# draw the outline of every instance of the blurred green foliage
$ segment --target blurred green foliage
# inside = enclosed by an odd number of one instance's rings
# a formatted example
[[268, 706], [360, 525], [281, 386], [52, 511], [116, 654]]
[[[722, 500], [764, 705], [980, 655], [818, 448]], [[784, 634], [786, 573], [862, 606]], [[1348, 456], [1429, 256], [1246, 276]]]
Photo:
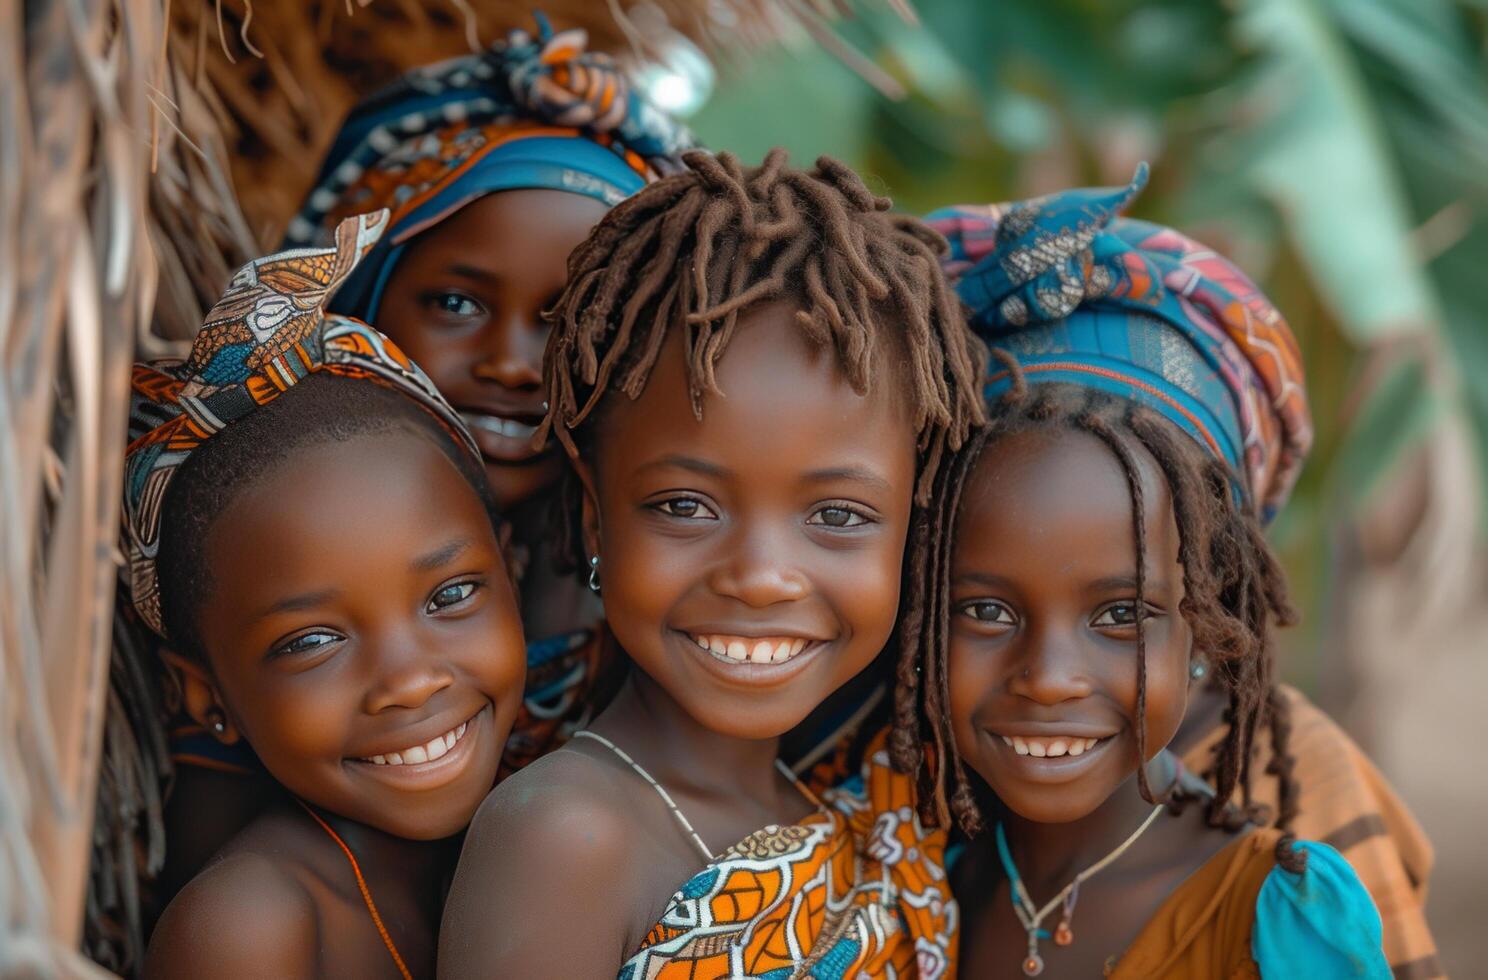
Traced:
[[[756, 161], [771, 145], [786, 145], [799, 163], [826, 152], [855, 165], [907, 210], [1026, 197], [1070, 185], [1125, 183], [1138, 160], [1151, 161], [1154, 179], [1132, 213], [1180, 227], [1233, 257], [1263, 285], [1300, 334], [1318, 426], [1318, 445], [1293, 502], [1273, 529], [1307, 620], [1316, 625], [1329, 577], [1329, 529], [1364, 507], [1448, 416], [1470, 417], [1480, 462], [1488, 453], [1488, 249], [1488, 0], [915, 0], [923, 25], [914, 28], [871, 3], [839, 30], [909, 90], [903, 101], [888, 101], [819, 47], [805, 44], [765, 55], [732, 75], [693, 123], [703, 141]], [[1317, 636], [1304, 631], [1292, 645], [1310, 647]]]

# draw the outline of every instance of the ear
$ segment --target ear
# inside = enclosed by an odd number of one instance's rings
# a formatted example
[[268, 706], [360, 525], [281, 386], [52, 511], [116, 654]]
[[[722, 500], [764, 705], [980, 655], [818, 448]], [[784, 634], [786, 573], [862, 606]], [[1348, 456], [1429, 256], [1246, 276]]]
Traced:
[[[214, 738], [224, 744], [235, 744], [241, 736], [225, 707], [213, 680], [205, 667], [193, 659], [166, 648], [161, 651], [162, 657], [177, 680], [182, 694], [182, 705], [186, 712]], [[216, 729], [219, 723], [223, 730]]]
[[581, 505], [581, 530], [586, 555], [599, 556], [599, 544], [601, 537], [601, 525], [594, 472], [590, 464], [583, 460], [573, 457], [570, 462], [580, 482], [582, 498]]

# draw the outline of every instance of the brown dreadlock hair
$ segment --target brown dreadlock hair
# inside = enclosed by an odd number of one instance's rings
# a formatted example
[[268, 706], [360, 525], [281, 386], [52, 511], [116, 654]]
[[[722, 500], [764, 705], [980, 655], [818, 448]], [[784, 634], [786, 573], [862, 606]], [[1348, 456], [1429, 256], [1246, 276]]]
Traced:
[[[569, 259], [568, 284], [550, 315], [554, 323], [543, 365], [549, 406], [537, 439], [554, 434], [572, 455], [584, 451], [595, 413], [611, 391], [636, 399], [643, 390], [670, 330], [683, 329], [692, 406], [701, 419], [703, 394], [717, 391], [716, 365], [733, 335], [740, 314], [749, 307], [785, 296], [802, 301], [794, 321], [813, 343], [833, 350], [853, 390], [864, 395], [885, 341], [898, 341], [918, 444], [916, 504], [926, 507], [938, 465], [986, 416], [980, 389], [986, 350], [967, 328], [959, 302], [946, 284], [937, 259], [947, 247], [944, 237], [913, 217], [888, 213], [891, 201], [873, 193], [850, 167], [823, 156], [809, 172], [788, 167], [786, 150], [775, 148], [758, 167], [743, 167], [733, 154], [685, 153], [685, 171], [651, 184], [612, 209]], [[570, 560], [580, 564], [575, 481], [571, 480], [559, 515]]]
[[[1010, 434], [1037, 428], [1066, 428], [1095, 436], [1116, 456], [1129, 488], [1136, 553], [1136, 587], [1140, 604], [1146, 581], [1144, 500], [1135, 452], [1144, 451], [1155, 460], [1171, 492], [1186, 592], [1179, 609], [1192, 630], [1194, 647], [1211, 662], [1213, 681], [1228, 694], [1227, 733], [1217, 748], [1211, 777], [1217, 791], [1208, 804], [1209, 823], [1236, 832], [1249, 821], [1266, 822], [1262, 807], [1252, 802], [1252, 751], [1260, 725], [1269, 723], [1274, 758], [1267, 769], [1279, 782], [1277, 825], [1284, 832], [1276, 850], [1278, 864], [1297, 872], [1306, 864], [1288, 829], [1297, 811], [1298, 788], [1292, 774], [1289, 705], [1276, 689], [1269, 627], [1294, 623], [1284, 576], [1249, 505], [1236, 497], [1229, 469], [1192, 439], [1150, 409], [1108, 393], [1062, 382], [1029, 386], [1012, 354], [993, 350], [1014, 382], [992, 413], [990, 424], [973, 434], [938, 473], [922, 566], [910, 570], [908, 606], [926, 613], [902, 629], [890, 750], [895, 766], [918, 778], [921, 818], [930, 825], [944, 825], [951, 815], [970, 837], [981, 831], [981, 815], [955, 746], [950, 720], [947, 661], [951, 610], [949, 582], [955, 527], [965, 486], [984, 450]], [[1145, 760], [1146, 632], [1137, 620], [1138, 681], [1136, 738], [1139, 755]], [[1138, 766], [1138, 786], [1144, 798], [1156, 804], [1143, 766]], [[1169, 801], [1176, 811], [1187, 801], [1181, 793]], [[947, 801], [947, 770], [955, 785]], [[1241, 805], [1231, 802], [1239, 789]]]

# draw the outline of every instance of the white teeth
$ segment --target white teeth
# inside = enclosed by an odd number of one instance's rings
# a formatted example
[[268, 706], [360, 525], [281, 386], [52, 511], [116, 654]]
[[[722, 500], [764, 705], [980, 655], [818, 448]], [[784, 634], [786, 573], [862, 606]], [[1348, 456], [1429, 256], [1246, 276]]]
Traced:
[[1010, 736], [1000, 736], [1006, 744], [1012, 747], [1018, 755], [1028, 755], [1040, 758], [1054, 758], [1066, 756], [1079, 756], [1094, 747], [1101, 740], [1096, 738], [1068, 737], [1055, 737], [1051, 738]]
[[436, 760], [449, 752], [466, 732], [469, 722], [464, 722], [451, 731], [436, 737], [423, 745], [413, 746], [398, 752], [372, 756], [362, 760], [375, 765], [413, 765]]
[[529, 438], [536, 432], [536, 426], [497, 416], [470, 412], [462, 412], [461, 416], [468, 426], [510, 438], [523, 439]]
[[737, 636], [702, 634], [689, 634], [690, 639], [700, 648], [708, 651], [717, 657], [737, 662], [747, 662], [759, 664], [782, 664], [799, 654], [813, 641], [798, 637], [780, 637], [760, 638]]

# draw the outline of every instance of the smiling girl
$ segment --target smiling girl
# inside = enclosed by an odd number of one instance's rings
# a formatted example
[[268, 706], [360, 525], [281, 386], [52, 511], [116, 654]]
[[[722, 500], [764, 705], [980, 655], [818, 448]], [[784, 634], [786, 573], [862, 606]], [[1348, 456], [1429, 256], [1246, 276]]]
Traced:
[[143, 619], [170, 641], [190, 712], [222, 743], [248, 742], [277, 787], [261, 812], [176, 896], [151, 937], [145, 972], [150, 977], [430, 976], [450, 845], [494, 782], [500, 752], [520, 703], [524, 662], [520, 621], [492, 520], [478, 453], [459, 418], [398, 348], [361, 322], [321, 314], [325, 298], [365, 253], [387, 220], [385, 211], [339, 225], [335, 248], [282, 253], [244, 267], [212, 312], [185, 361], [137, 365], [125, 491], [133, 602]]
[[[286, 248], [325, 244], [340, 218], [385, 207], [391, 210], [387, 231], [328, 301], [329, 310], [373, 324], [419, 365], [471, 430], [508, 538], [507, 556], [520, 575], [518, 598], [529, 643], [527, 695], [503, 758], [503, 771], [516, 769], [561, 743], [592, 714], [591, 703], [609, 696], [612, 655], [598, 626], [602, 604], [562, 564], [549, 513], [563, 460], [557, 448], [534, 449], [531, 437], [544, 410], [540, 360], [550, 328], [543, 316], [564, 285], [568, 255], [612, 206], [671, 169], [692, 136], [635, 91], [605, 54], [586, 51], [583, 31], [554, 32], [540, 16], [536, 36], [517, 29], [484, 51], [418, 69], [359, 103], [345, 120], [328, 150], [315, 186], [288, 230]], [[181, 724], [171, 746], [178, 768], [168, 807], [166, 892], [190, 875], [256, 812], [262, 793], [261, 769], [245, 746], [223, 747], [207, 732]]]
[[546, 361], [549, 431], [573, 458], [582, 491], [571, 517], [591, 587], [603, 593], [607, 622], [633, 666], [619, 694], [586, 732], [500, 785], [478, 814], [462, 856], [441, 932], [441, 976], [782, 976], [808, 968], [833, 976], [941, 976], [953, 959], [955, 917], [937, 860], [943, 839], [918, 827], [907, 781], [890, 773], [881, 747], [868, 750], [863, 782], [815, 798], [778, 761], [780, 738], [880, 655], [895, 628], [907, 540], [914, 555], [925, 528], [915, 530], [936, 465], [980, 417], [980, 357], [935, 263], [943, 241], [915, 220], [892, 216], [854, 173], [826, 158], [812, 171], [791, 170], [779, 150], [753, 169], [726, 155], [688, 154], [688, 173], [664, 179], [613, 210], [574, 256]]
[[[957, 824], [970, 838], [951, 879], [963, 912], [962, 968], [976, 977], [1105, 975], [1124, 978], [1388, 976], [1376, 909], [1349, 865], [1328, 845], [1296, 841], [1285, 827], [1261, 828], [1263, 814], [1250, 808], [1254, 735], [1283, 705], [1275, 696], [1269, 630], [1291, 619], [1284, 582], [1257, 520], [1283, 502], [1311, 439], [1296, 343], [1282, 317], [1231, 263], [1169, 229], [1115, 217], [1144, 183], [1145, 171], [1125, 190], [1072, 192], [988, 212], [982, 258], [958, 286], [1001, 363], [987, 384], [993, 419], [941, 473], [929, 609], [922, 630], [904, 643], [894, 760], [919, 774], [929, 744], [927, 815]], [[1228, 729], [1217, 752], [1213, 787], [1185, 770], [1169, 750], [1197, 681], [1213, 674], [1228, 700]], [[1296, 798], [1286, 743], [1278, 741], [1272, 767], [1285, 802]]]

